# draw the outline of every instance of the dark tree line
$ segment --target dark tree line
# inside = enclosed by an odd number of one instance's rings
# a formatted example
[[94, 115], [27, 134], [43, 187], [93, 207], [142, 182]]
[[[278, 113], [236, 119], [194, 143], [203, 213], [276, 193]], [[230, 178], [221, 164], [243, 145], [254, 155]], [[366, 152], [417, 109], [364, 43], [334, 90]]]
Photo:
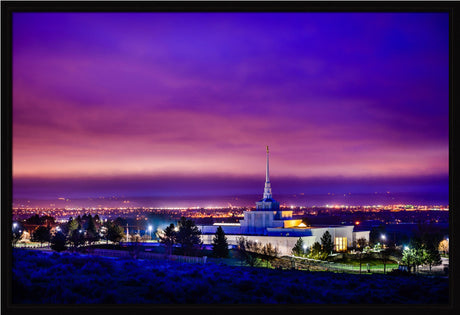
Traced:
[[261, 266], [265, 261], [266, 267], [269, 267], [270, 262], [271, 262], [279, 256], [279, 252], [278, 249], [269, 243], [263, 245], [259, 242], [249, 240], [241, 236], [238, 240], [238, 254], [242, 263], [243, 261], [247, 264], [252, 267]]
[[50, 242], [52, 250], [61, 251], [65, 250], [69, 247], [75, 250], [86, 244], [91, 245], [95, 242], [102, 240], [110, 241], [116, 243], [121, 241], [124, 237], [123, 228], [114, 221], [110, 221], [102, 222], [97, 214], [93, 217], [90, 213], [75, 218], [71, 217], [65, 224], [55, 225], [54, 233], [52, 233], [52, 224], [54, 224], [54, 218], [45, 216], [40, 218], [37, 214], [25, 221], [31, 224], [47, 224], [45, 225], [40, 225], [32, 232], [31, 239], [33, 241], [43, 243]]
[[160, 243], [164, 244], [166, 248], [169, 255], [171, 255], [174, 245], [178, 245], [179, 251], [183, 254], [187, 256], [194, 255], [201, 246], [202, 244], [201, 237], [201, 232], [192, 220], [181, 217], [176, 228], [173, 223], [172, 223], [157, 235], [159, 239]]

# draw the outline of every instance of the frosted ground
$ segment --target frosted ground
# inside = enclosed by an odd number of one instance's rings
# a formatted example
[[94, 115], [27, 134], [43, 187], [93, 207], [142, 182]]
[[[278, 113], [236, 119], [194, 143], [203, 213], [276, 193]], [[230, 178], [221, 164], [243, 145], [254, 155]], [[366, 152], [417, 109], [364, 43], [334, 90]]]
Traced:
[[369, 303], [388, 304], [441, 304], [448, 303], [448, 278], [418, 276], [399, 276], [376, 274], [366, 275], [325, 272], [308, 272], [296, 270], [279, 270], [262, 268], [240, 267], [209, 263], [203, 264], [191, 264], [162, 260], [140, 260], [91, 256], [68, 253], [45, 253], [38, 251], [13, 249], [13, 303], [121, 303], [204, 304], [228, 303], [233, 304], [265, 303], [284, 304], [298, 303], [305, 304], [365, 304]]

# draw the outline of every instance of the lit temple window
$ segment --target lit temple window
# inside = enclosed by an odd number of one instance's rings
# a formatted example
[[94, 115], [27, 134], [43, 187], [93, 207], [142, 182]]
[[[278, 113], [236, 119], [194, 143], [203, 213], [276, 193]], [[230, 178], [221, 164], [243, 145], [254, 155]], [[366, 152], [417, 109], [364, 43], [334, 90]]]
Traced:
[[338, 251], [346, 251], [347, 249], [347, 238], [345, 237], [335, 237], [335, 250]]

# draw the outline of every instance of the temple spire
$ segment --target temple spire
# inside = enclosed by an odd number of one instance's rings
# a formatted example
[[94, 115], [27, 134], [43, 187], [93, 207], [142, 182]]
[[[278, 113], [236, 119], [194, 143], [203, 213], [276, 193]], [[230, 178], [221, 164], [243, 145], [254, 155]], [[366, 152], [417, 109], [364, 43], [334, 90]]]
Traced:
[[265, 199], [271, 199], [272, 197], [270, 180], [269, 179], [269, 148], [270, 147], [266, 146], [266, 150], [267, 154], [266, 159], [266, 179], [263, 197]]

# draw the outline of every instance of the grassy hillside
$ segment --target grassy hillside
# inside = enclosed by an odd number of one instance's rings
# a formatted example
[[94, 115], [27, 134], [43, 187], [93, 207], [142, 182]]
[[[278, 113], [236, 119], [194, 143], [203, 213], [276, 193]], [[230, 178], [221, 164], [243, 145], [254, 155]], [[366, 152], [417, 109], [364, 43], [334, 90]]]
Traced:
[[439, 304], [448, 302], [448, 279], [416, 276], [367, 275], [314, 272], [243, 267], [209, 263], [205, 264], [184, 264], [170, 261], [121, 259], [64, 253], [60, 254], [20, 249], [15, 249], [13, 253], [13, 289], [14, 303], [179, 303], [239, 303], [299, 303], [306, 304], [384, 303], [395, 304], [408, 303]]

